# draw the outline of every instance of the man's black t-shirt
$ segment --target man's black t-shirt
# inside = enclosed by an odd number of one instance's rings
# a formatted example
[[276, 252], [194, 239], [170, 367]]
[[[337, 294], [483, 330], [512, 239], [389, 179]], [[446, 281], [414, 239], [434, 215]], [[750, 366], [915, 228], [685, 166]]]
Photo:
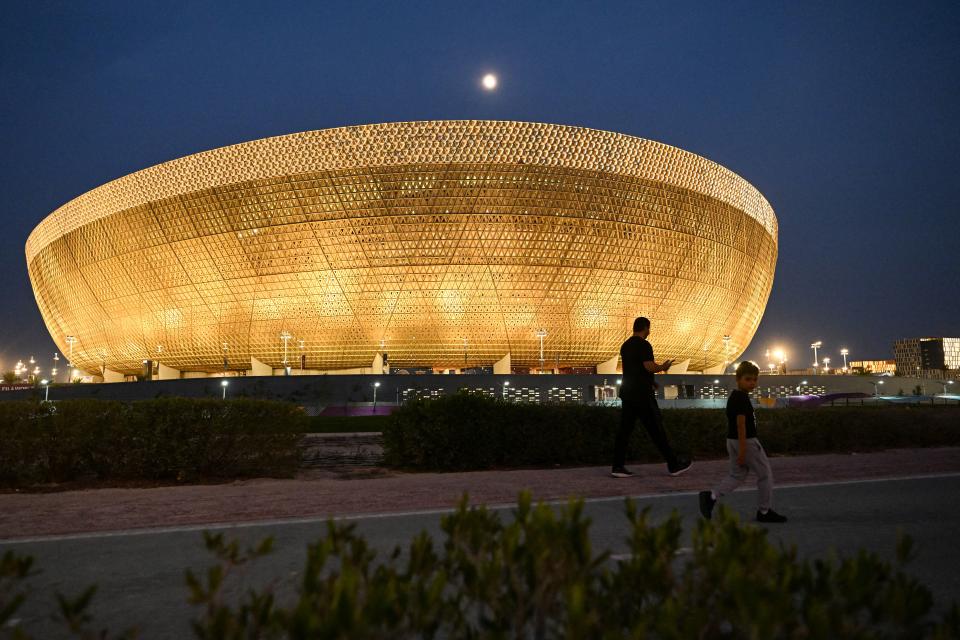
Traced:
[[623, 343], [620, 350], [623, 371], [622, 380], [622, 391], [621, 395], [634, 396], [645, 393], [650, 393], [654, 384], [654, 374], [648, 371], [643, 363], [649, 361], [654, 361], [654, 353], [651, 345], [646, 339], [636, 336], [632, 336]]
[[757, 438], [754, 410], [749, 395], [745, 392], [739, 389], [734, 389], [730, 395], [726, 407], [726, 413], [728, 420], [728, 438], [733, 439], [738, 439], [737, 426], [737, 415], [744, 415], [746, 418], [746, 438]]

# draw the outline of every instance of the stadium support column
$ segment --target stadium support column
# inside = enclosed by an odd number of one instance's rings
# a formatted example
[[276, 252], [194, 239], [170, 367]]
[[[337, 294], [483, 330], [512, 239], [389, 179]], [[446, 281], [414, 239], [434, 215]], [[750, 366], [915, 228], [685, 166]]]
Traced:
[[158, 363], [158, 379], [162, 380], [173, 379], [180, 379], [180, 371], [171, 367], [169, 367], [161, 363]]
[[506, 355], [494, 364], [493, 369], [494, 374], [511, 374], [511, 356], [509, 352]]
[[108, 369], [104, 368], [102, 372], [103, 381], [106, 383], [117, 383], [124, 382], [124, 374]]
[[601, 363], [596, 366], [597, 372], [599, 374], [616, 374], [619, 355], [615, 355], [614, 357], [607, 361]]
[[273, 370], [271, 366], [266, 364], [251, 356], [251, 376], [273, 376]]

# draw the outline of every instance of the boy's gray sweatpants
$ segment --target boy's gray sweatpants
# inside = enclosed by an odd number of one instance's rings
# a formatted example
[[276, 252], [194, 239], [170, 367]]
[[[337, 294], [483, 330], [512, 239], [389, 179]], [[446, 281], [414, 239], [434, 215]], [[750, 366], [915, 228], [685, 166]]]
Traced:
[[729, 456], [729, 475], [722, 480], [713, 491], [718, 498], [735, 490], [745, 481], [749, 472], [753, 471], [757, 476], [758, 490], [758, 509], [764, 511], [772, 508], [773, 477], [769, 462], [762, 445], [757, 438], [747, 438], [746, 443], [747, 451], [745, 457], [746, 467], [740, 467], [737, 463], [739, 451], [739, 440], [727, 438], [727, 448]]

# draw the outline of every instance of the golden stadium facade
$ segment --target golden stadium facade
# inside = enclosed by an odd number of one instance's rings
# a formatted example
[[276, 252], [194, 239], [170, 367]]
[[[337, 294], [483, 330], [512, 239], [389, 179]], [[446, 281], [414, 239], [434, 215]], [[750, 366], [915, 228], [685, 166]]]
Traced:
[[298, 367], [303, 352], [308, 369], [327, 371], [369, 367], [385, 349], [391, 366], [449, 368], [489, 365], [507, 356], [514, 367], [539, 367], [541, 335], [547, 368], [596, 365], [614, 358], [636, 315], [651, 317], [657, 357], [689, 362], [690, 370], [702, 370], [734, 359], [746, 348], [759, 323], [772, 286], [777, 254], [777, 220], [767, 200], [749, 183], [713, 161], [661, 143], [606, 131], [536, 123], [483, 121], [428, 121], [347, 127], [268, 138], [204, 152], [150, 167], [93, 189], [57, 209], [36, 227], [25, 244], [29, 274], [42, 316], [56, 344], [86, 372], [136, 373], [149, 358], [181, 372], [221, 372], [226, 355], [229, 369], [244, 370], [257, 362], [281, 369], [285, 361]]

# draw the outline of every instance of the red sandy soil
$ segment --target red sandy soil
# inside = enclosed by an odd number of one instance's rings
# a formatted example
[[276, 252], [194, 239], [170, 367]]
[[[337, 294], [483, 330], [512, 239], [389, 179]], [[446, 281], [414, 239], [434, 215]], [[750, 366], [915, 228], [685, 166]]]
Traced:
[[[149, 528], [397, 512], [452, 508], [466, 491], [475, 503], [505, 504], [514, 502], [519, 491], [529, 488], [535, 499], [548, 500], [644, 495], [694, 491], [710, 487], [726, 472], [727, 460], [698, 461], [685, 475], [670, 478], [664, 465], [638, 465], [631, 468], [638, 474], [632, 479], [612, 479], [607, 467], [487, 471], [455, 473], [405, 473], [376, 469], [307, 470], [294, 479], [259, 479], [212, 485], [166, 486], [147, 488], [106, 488], [46, 493], [0, 493], [0, 540], [29, 537]], [[837, 454], [771, 458], [777, 486], [799, 484], [936, 474], [960, 473], [960, 447], [928, 449], [909, 449], [857, 454]]]

